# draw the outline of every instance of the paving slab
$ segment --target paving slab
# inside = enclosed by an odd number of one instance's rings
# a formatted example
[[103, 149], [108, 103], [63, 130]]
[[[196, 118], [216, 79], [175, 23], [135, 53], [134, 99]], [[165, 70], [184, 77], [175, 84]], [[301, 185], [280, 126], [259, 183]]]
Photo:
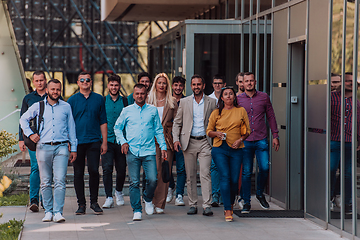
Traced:
[[[234, 221], [229, 223], [224, 221], [223, 207], [213, 208], [214, 216], [211, 217], [203, 216], [200, 208], [198, 215], [188, 216], [186, 213], [189, 206], [175, 206], [173, 201], [165, 206], [165, 214], [156, 214], [149, 216], [143, 213], [143, 220], [136, 222], [132, 221], [132, 215], [133, 215], [128, 196], [125, 196], [125, 206], [119, 206], [109, 209], [104, 209], [104, 215], [95, 215], [88, 207], [86, 215], [78, 216], [74, 215], [77, 205], [76, 197], [66, 197], [64, 211], [64, 216], [67, 220], [63, 223], [44, 223], [40, 221], [44, 215], [43, 209], [38, 213], [32, 213], [27, 211], [22, 238], [20, 239], [27, 240], [40, 239], [44, 240], [57, 239], [71, 240], [112, 239], [179, 239], [183, 240], [188, 239], [217, 239], [238, 239], [249, 240], [254, 239], [258, 240], [281, 239], [325, 239], [329, 240], [342, 239], [339, 235], [329, 230], [325, 230], [319, 226], [305, 219], [292, 219], [240, 218], [234, 215]], [[252, 209], [261, 209], [257, 202], [253, 200], [252, 205]], [[99, 197], [99, 204], [101, 205], [105, 202], [105, 197]], [[271, 209], [282, 209], [270, 202]], [[22, 210], [24, 218], [24, 207], [20, 208], [13, 208], [19, 211]], [[187, 196], [184, 199], [187, 204]]]

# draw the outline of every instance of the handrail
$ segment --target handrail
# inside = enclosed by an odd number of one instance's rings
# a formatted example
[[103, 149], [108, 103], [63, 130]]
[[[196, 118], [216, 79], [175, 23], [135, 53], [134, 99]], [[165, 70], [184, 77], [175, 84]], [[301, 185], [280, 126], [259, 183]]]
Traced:
[[17, 109], [15, 110], [9, 114], [4, 117], [0, 119], [0, 122], [4, 120], [15, 113], [21, 111], [20, 109]]

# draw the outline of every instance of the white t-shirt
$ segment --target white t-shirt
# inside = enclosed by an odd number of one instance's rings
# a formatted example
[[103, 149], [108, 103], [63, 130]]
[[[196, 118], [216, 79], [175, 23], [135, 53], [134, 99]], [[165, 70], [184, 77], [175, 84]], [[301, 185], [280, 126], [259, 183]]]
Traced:
[[157, 107], [158, 113], [160, 118], [160, 122], [162, 122], [163, 114], [164, 110], [164, 106], [160, 107]]
[[218, 99], [215, 94], [215, 90], [212, 94], [208, 95], [210, 97], [216, 100], [216, 105], [218, 103]]

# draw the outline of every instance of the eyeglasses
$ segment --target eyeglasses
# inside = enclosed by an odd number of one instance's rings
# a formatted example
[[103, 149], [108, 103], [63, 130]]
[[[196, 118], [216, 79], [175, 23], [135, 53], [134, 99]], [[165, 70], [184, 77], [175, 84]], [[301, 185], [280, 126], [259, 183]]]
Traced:
[[86, 81], [87, 83], [91, 81], [91, 79], [89, 78], [83, 79], [85, 78], [81, 78], [79, 81], [82, 83]]
[[213, 82], [214, 85], [218, 85], [225, 84], [223, 82]]

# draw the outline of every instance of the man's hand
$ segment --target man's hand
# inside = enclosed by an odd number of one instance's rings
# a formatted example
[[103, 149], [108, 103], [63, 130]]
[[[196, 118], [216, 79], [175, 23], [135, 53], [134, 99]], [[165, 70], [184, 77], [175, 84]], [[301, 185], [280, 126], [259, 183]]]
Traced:
[[126, 155], [128, 153], [129, 145], [128, 143], [123, 143], [125, 144], [121, 145], [121, 152]]
[[175, 151], [179, 152], [179, 151], [181, 147], [181, 145], [179, 141], [175, 141], [177, 142], [174, 142], [174, 147]]
[[37, 143], [40, 139], [39, 135], [37, 133], [35, 134], [30, 135], [30, 139], [35, 143]]
[[77, 153], [75, 152], [70, 152], [70, 154], [69, 159], [72, 164], [76, 159], [77, 157]]
[[274, 147], [275, 151], [278, 151], [280, 146], [280, 143], [278, 138], [273, 138], [273, 149]]
[[103, 142], [101, 146], [101, 155], [104, 155], [107, 151], [107, 142]]
[[161, 150], [161, 153], [162, 159], [167, 159], [167, 151], [165, 150]]
[[19, 147], [22, 152], [24, 152], [26, 149], [26, 145], [25, 147], [24, 141], [19, 141]]

